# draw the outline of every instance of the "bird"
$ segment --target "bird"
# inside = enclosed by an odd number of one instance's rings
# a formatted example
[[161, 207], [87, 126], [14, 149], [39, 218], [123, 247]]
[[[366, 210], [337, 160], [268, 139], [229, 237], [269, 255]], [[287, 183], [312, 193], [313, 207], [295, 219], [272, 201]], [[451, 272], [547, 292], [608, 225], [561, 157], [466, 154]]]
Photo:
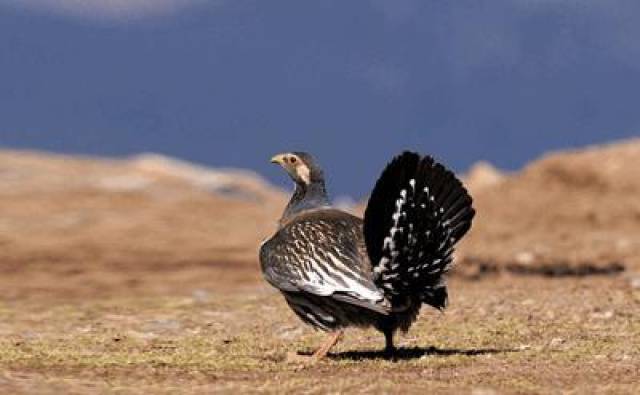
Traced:
[[395, 356], [394, 334], [399, 330], [406, 333], [416, 320], [423, 304], [442, 311], [446, 307], [448, 299], [446, 276], [452, 265], [454, 247], [471, 227], [475, 212], [471, 196], [454, 173], [428, 155], [405, 151], [394, 157], [383, 170], [370, 195], [363, 218], [332, 207], [326, 188], [323, 170], [311, 154], [297, 151], [273, 155], [271, 162], [280, 165], [294, 182], [295, 188], [273, 235], [262, 243], [259, 252], [260, 265], [264, 279], [282, 293], [287, 304], [303, 322], [328, 333], [327, 340], [311, 355], [318, 360], [325, 358], [348, 327], [373, 327], [385, 336], [384, 356]]

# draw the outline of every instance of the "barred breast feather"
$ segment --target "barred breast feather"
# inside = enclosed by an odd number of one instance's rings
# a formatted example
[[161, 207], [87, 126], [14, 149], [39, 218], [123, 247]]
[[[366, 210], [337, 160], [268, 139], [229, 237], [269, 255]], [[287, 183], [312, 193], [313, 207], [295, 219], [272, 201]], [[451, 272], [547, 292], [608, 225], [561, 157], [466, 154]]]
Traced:
[[[298, 315], [305, 315], [306, 320], [322, 328], [326, 326], [333, 328], [357, 324], [372, 324], [364, 322], [358, 323], [359, 319], [341, 311], [349, 305], [366, 309], [378, 315], [388, 315], [388, 305], [385, 300], [384, 294], [373, 282], [371, 266], [367, 256], [362, 231], [362, 220], [347, 213], [331, 209], [319, 209], [306, 212], [297, 216], [280, 228], [274, 236], [263, 244], [260, 250], [260, 259], [264, 277], [269, 283], [283, 292]], [[335, 317], [337, 310], [342, 312], [342, 317]], [[351, 308], [356, 315], [357, 310]]]

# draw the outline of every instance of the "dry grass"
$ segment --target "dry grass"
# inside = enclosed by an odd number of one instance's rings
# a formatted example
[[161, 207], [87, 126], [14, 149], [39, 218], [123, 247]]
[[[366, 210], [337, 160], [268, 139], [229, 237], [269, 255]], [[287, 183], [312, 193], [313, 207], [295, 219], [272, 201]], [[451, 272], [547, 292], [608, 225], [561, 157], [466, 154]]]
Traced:
[[310, 352], [323, 336], [300, 324], [277, 294], [260, 285], [236, 289], [225, 287], [199, 291], [187, 296], [123, 298], [69, 302], [35, 300], [0, 303], [0, 335], [0, 392], [49, 393], [131, 393], [264, 392], [279, 393], [374, 392], [470, 392], [484, 390], [521, 393], [547, 393], [559, 390], [573, 392], [638, 393], [637, 374], [640, 369], [640, 292], [631, 288], [623, 277], [555, 280], [527, 279], [505, 276], [476, 281], [454, 280], [452, 307], [444, 314], [425, 309], [420, 319], [407, 336], [398, 339], [402, 349], [396, 361], [385, 360], [378, 351], [383, 345], [382, 336], [374, 331], [351, 330], [326, 361], [314, 364], [301, 363], [290, 354]]

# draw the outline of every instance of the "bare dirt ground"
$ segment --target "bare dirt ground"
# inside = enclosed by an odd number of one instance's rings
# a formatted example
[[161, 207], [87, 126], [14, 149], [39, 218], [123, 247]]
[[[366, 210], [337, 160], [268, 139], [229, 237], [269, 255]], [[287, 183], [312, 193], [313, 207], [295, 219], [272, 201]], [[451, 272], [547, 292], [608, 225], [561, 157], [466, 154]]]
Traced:
[[[595, 270], [615, 272], [621, 270], [640, 271], [640, 139], [627, 142], [583, 150], [550, 154], [532, 163], [520, 172], [491, 180], [491, 173], [479, 172], [468, 177], [468, 183], [475, 199], [478, 216], [471, 234], [460, 251], [466, 258], [521, 272], [551, 272], [579, 274]], [[490, 183], [481, 183], [488, 178]]]
[[281, 393], [426, 393], [637, 393], [640, 367], [639, 321], [640, 293], [621, 277], [551, 280], [503, 275], [476, 281], [456, 279], [452, 282], [452, 306], [443, 314], [427, 308], [407, 336], [398, 338], [401, 351], [396, 361], [385, 360], [380, 353], [384, 338], [375, 331], [350, 330], [326, 361], [307, 365], [291, 353], [310, 353], [323, 337], [301, 324], [275, 292], [263, 285], [210, 285], [185, 294], [168, 292], [162, 297], [128, 297], [88, 298], [70, 301], [4, 301], [0, 305], [3, 321], [0, 327], [0, 391], [4, 393], [247, 393], [258, 392]]
[[443, 314], [426, 308], [408, 335], [398, 339], [402, 349], [397, 360], [382, 359], [383, 337], [374, 331], [351, 330], [326, 361], [315, 364], [302, 363], [298, 354], [309, 353], [324, 337], [297, 321], [278, 294], [262, 282], [255, 254], [260, 241], [271, 233], [287, 196], [248, 172], [208, 170], [154, 155], [124, 160], [100, 160], [24, 152], [0, 151], [0, 393], [396, 393], [636, 393], [640, 392], [640, 199], [640, 141], [631, 141], [611, 146], [551, 155], [515, 174], [503, 174], [483, 164], [465, 177], [475, 198], [478, 216], [472, 232], [459, 251], [457, 269], [451, 280], [451, 307]]

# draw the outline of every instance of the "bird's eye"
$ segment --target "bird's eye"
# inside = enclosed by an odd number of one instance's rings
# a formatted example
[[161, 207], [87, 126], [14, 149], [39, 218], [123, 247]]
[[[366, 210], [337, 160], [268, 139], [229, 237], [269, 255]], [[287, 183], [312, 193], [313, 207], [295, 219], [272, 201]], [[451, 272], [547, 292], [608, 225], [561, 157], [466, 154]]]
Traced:
[[295, 164], [297, 160], [297, 158], [295, 157], [291, 157], [290, 159], [290, 163], [293, 164]]

